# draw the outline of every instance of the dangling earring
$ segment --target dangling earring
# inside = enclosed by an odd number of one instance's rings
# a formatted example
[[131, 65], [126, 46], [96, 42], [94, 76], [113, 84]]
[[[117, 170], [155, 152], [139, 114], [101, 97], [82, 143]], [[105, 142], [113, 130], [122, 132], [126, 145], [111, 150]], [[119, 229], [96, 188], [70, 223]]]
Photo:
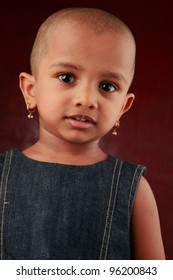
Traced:
[[118, 129], [120, 125], [120, 121], [119, 120], [115, 122], [117, 123], [115, 123], [113, 131], [112, 130], [112, 135], [116, 136], [118, 133], [117, 134], [117, 129]]
[[35, 113], [35, 108], [33, 109], [29, 109], [30, 104], [28, 102], [27, 104], [27, 109], [29, 113], [27, 117], [29, 118], [27, 119], [33, 119], [34, 116], [33, 115], [34, 111]]

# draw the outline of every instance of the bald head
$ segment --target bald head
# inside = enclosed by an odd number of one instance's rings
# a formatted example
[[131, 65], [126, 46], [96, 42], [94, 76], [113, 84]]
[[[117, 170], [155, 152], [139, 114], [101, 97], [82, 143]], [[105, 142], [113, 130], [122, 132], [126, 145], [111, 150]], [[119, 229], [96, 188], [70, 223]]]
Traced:
[[64, 23], [71, 23], [80, 25], [84, 24], [89, 26], [97, 33], [95, 34], [100, 34], [106, 32], [114, 32], [119, 33], [128, 38], [134, 51], [132, 52], [134, 56], [132, 68], [132, 72], [134, 72], [135, 64], [135, 41], [133, 35], [127, 25], [122, 21], [118, 18], [112, 14], [107, 12], [100, 9], [88, 8], [68, 8], [59, 11], [53, 14], [45, 20], [39, 29], [32, 49], [31, 56], [31, 71], [33, 75], [37, 74], [39, 62], [41, 58], [45, 55], [48, 48], [48, 39], [50, 34], [60, 26]]

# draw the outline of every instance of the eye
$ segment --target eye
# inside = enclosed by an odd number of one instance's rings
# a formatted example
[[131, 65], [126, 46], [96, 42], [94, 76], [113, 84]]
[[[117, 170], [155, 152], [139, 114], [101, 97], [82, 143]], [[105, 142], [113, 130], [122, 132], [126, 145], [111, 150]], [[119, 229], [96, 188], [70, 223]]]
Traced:
[[115, 85], [111, 83], [107, 82], [102, 82], [99, 86], [100, 89], [106, 92], [113, 92], [118, 90], [118, 87]]
[[58, 77], [62, 82], [67, 83], [74, 83], [75, 82], [75, 78], [74, 75], [73, 75], [69, 73], [61, 73], [63, 74], [59, 74]]

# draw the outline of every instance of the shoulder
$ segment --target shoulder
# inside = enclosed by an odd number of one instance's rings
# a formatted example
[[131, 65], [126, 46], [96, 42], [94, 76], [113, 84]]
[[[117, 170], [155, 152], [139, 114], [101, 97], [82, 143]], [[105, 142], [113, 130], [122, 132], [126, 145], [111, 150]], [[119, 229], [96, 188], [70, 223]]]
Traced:
[[163, 259], [165, 258], [162, 239], [160, 225], [159, 216], [156, 201], [154, 195], [148, 182], [143, 176], [141, 176], [134, 204], [131, 223], [132, 223], [132, 234], [134, 254], [134, 259]]
[[0, 152], [0, 175], [1, 175], [5, 160], [7, 159], [7, 160], [13, 156], [11, 155], [15, 153], [13, 152], [17, 149], [10, 149], [12, 150], [3, 151], [5, 152]]
[[120, 161], [122, 165], [122, 173], [125, 177], [129, 177], [130, 179], [130, 177], [134, 180], [139, 183], [139, 181], [142, 175], [145, 174], [145, 173], [147, 169], [146, 167], [140, 164], [132, 163], [134, 162], [124, 161], [120, 160]]
[[128, 161], [123, 160], [114, 156], [110, 156], [110, 157], [114, 163], [116, 169], [117, 165], [120, 172], [121, 178], [125, 179], [129, 184], [133, 183], [138, 185], [141, 177], [146, 172], [147, 168], [144, 166], [143, 165]]

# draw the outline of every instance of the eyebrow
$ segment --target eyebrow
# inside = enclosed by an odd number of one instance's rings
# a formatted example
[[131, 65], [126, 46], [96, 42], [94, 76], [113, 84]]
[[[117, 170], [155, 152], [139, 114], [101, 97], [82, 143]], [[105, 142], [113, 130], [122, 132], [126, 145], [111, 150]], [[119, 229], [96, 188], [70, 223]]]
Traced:
[[[50, 68], [54, 68], [61, 67], [71, 68], [77, 70], [83, 70], [84, 68], [77, 64], [73, 64], [66, 62], [60, 62], [58, 63], [54, 63], [50, 65]], [[112, 78], [117, 80], [122, 81], [127, 84], [127, 81], [125, 77], [120, 73], [116, 73], [109, 71], [106, 72], [101, 75], [101, 77], [107, 77]]]
[[72, 68], [77, 70], [81, 70], [84, 69], [80, 66], [76, 64], [72, 64], [67, 62], [60, 62], [58, 63], [54, 63], [50, 65], [50, 68], [63, 67]]
[[122, 81], [127, 84], [127, 80], [126, 79], [121, 73], [117, 73], [111, 72], [107, 71], [109, 72], [106, 72], [100, 76], [112, 78], [117, 80]]

